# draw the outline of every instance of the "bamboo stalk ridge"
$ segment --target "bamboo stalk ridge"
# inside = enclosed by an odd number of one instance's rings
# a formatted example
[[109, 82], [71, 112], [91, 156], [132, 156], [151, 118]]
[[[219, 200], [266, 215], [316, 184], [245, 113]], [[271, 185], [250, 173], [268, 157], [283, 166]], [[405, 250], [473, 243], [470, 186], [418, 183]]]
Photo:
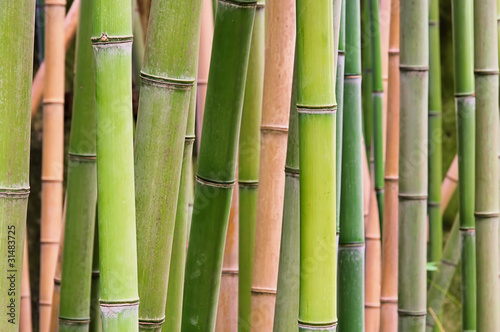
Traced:
[[[476, 331], [476, 255], [474, 210], [475, 168], [475, 112], [474, 79], [473, 0], [465, 1], [454, 0], [452, 4], [454, 60], [455, 90], [455, 101], [457, 118], [458, 140], [459, 200], [460, 237], [462, 296], [462, 322], [463, 330]], [[438, 183], [435, 192], [440, 195], [441, 164], [439, 162], [439, 179], [434, 179]], [[438, 16], [439, 7], [436, 0], [431, 11], [434, 17]], [[436, 217], [440, 217], [440, 209], [438, 200], [435, 207]], [[442, 241], [441, 236], [431, 239], [435, 241]], [[435, 261], [439, 258], [436, 254], [430, 258]], [[441, 219], [438, 226], [442, 226]], [[436, 142], [441, 146], [441, 141]], [[440, 127], [437, 134], [441, 132]]]
[[363, 112], [362, 116], [363, 129], [363, 133], [368, 161], [372, 163], [372, 155], [371, 155], [373, 136], [373, 130], [374, 126], [373, 121], [373, 69], [372, 32], [371, 25], [370, 0], [361, 0], [361, 44], [362, 72], [363, 79], [362, 82], [362, 108]]
[[[238, 282], [238, 304], [234, 306], [238, 308], [238, 328], [229, 331], [239, 330], [237, 332], [250, 331], [251, 311], [251, 294], [257, 210], [260, 151], [260, 129], [262, 113], [265, 43], [265, 1], [258, 1], [254, 22], [246, 81], [239, 142], [238, 167], [239, 207], [239, 220], [238, 265], [239, 269]], [[229, 298], [235, 298], [233, 293]]]
[[[215, 329], [217, 305], [221, 274], [223, 253], [235, 176], [237, 147], [241, 117], [252, 30], [256, 5], [256, 1], [234, 1], [228, 2], [220, 0], [217, 11], [210, 71], [203, 123], [203, 130], [198, 161], [197, 179], [185, 274], [182, 319], [182, 330], [210, 332]], [[202, 255], [204, 260], [200, 261]]]
[[42, 157], [42, 187], [41, 210], [41, 231], [40, 286], [39, 304], [40, 318], [40, 332], [48, 332], [50, 327], [52, 298], [54, 286], [54, 275], [56, 268], [59, 246], [63, 205], [63, 159], [64, 150], [63, 146], [64, 136], [64, 103], [65, 69], [64, 24], [66, 0], [45, 0], [46, 12], [45, 39], [45, 59], [46, 65], [45, 88], [43, 99], [43, 134]]
[[[67, 51], [75, 34], [78, 23], [80, 7], [80, 0], [74, 0], [69, 10], [66, 15], [64, 22], [64, 40], [65, 50]], [[31, 117], [33, 117], [36, 113], [42, 100], [42, 97], [44, 93], [45, 85], [46, 65], [44, 61], [40, 66], [33, 80], [32, 86], [31, 107]]]
[[89, 332], [102, 332], [102, 325], [100, 313], [99, 299], [100, 295], [100, 283], [99, 260], [99, 239], [98, 235], [97, 214], [96, 210], [96, 216], [94, 240], [93, 248], [92, 271], [91, 291], [90, 310], [90, 317]]
[[428, 312], [426, 318], [426, 331], [428, 332], [437, 331], [436, 322], [430, 313], [431, 308], [436, 315], [441, 315], [443, 304], [452, 281], [453, 276], [460, 260], [460, 235], [459, 231], [460, 227], [459, 216], [457, 215], [453, 224], [450, 234], [443, 251], [443, 254], [438, 265], [437, 270], [434, 274], [427, 293], [428, 303]]
[[260, 157], [258, 169], [258, 176], [259, 186], [257, 198], [257, 206], [255, 231], [254, 260], [251, 284], [251, 303], [250, 330], [255, 332], [260, 331], [271, 331], [273, 327], [279, 264], [285, 182], [285, 174], [284, 170], [286, 158], [287, 137], [293, 76], [295, 44], [295, 31], [296, 23], [294, 0], [277, 0], [266, 3], [265, 22], [265, 65], [262, 110], [262, 120], [260, 126]]
[[351, 184], [349, 186], [343, 185], [341, 189], [340, 231], [338, 261], [339, 272], [338, 279], [339, 294], [338, 301], [339, 331], [361, 331], [365, 328], [364, 319], [364, 255], [365, 251], [364, 238], [364, 217], [363, 178], [362, 109], [361, 98], [362, 90], [361, 75], [362, 71], [361, 60], [361, 19], [360, 0], [346, 1], [346, 34], [344, 96], [343, 130], [342, 182]]
[[445, 213], [444, 212], [456, 189], [458, 185], [458, 155], [456, 155], [452, 162], [442, 182], [441, 189], [441, 213]]
[[225, 332], [238, 331], [238, 323], [239, 319], [238, 312], [239, 308], [238, 304], [240, 295], [238, 291], [239, 273], [239, 236], [239, 203], [239, 188], [235, 187], [233, 193], [230, 212], [223, 260], [220, 290], [215, 332]]
[[295, 62], [291, 100], [290, 105], [289, 128], [287, 142], [287, 152], [285, 168], [285, 186], [282, 229], [280, 251], [280, 256], [277, 287], [276, 303], [273, 327], [273, 332], [298, 332], [297, 320], [299, 304], [300, 246], [298, 245], [300, 240], [300, 216], [299, 179], [300, 175], [299, 166], [299, 136], [297, 106], [296, 101], [297, 95], [296, 60]]
[[399, 240], [398, 273], [398, 330], [408, 332], [425, 330], [426, 298], [427, 283], [426, 278], [427, 201], [427, 184], [428, 174], [427, 163], [428, 149], [427, 145], [428, 79], [429, 53], [428, 17], [429, 13], [428, 3], [424, 1], [401, 0], [400, 13], [400, 29], [401, 37], [400, 70], [400, 131], [399, 162]]
[[101, 275], [100, 290], [100, 302], [103, 331], [137, 331], [139, 297], [138, 292], [136, 231], [133, 150], [132, 97], [132, 23], [131, 1], [94, 0], [92, 39], [95, 59], [97, 139], [98, 222], [99, 232], [99, 255]]
[[476, 109], [475, 160], [475, 168], [478, 170], [475, 175], [475, 207], [476, 239], [477, 317], [477, 331], [500, 331], [500, 318], [498, 314], [500, 307], [498, 276], [499, 269], [498, 262], [498, 223], [499, 203], [498, 180], [498, 141], [499, 137], [498, 128], [499, 121], [498, 110], [498, 58], [497, 22], [496, 24], [497, 4], [495, 0], [487, 0], [483, 1], [474, 1], [474, 52]]
[[397, 332], [398, 269], [398, 201], [399, 145], [399, 31], [399, 0], [391, 0], [389, 49], [388, 53], [389, 61], [389, 76], [387, 94], [387, 139], [384, 175], [385, 188], [384, 203], [382, 243], [382, 269], [380, 330], [386, 332]]
[[0, 253], [3, 258], [2, 267], [6, 277], [1, 278], [0, 287], [5, 292], [0, 298], [0, 303], [5, 313], [3, 318], [0, 322], [0, 330], [7, 332], [17, 332], [19, 328], [23, 262], [28, 198], [30, 189], [29, 184], [30, 136], [30, 122], [29, 109], [30, 105], [34, 34], [35, 0], [16, 2], [6, 0], [0, 0], [2, 11], [0, 18], [0, 59], [0, 117], [2, 121], [2, 130], [0, 130], [0, 184], [0, 210], [1, 242]]
[[141, 300], [139, 307], [139, 331], [160, 331], [164, 321], [172, 248], [176, 219], [176, 210], [180, 183], [189, 107], [197, 72], [202, 1], [175, 1], [153, 0], [151, 9], [143, 68], [141, 72], [142, 84], [139, 105], [135, 147], [135, 191], [136, 195], [138, 266], [139, 296]]
[[64, 242], [62, 264], [59, 317], [59, 331], [88, 331], [90, 316], [91, 282], [92, 278], [92, 264], [97, 194], [96, 145], [95, 137], [96, 129], [95, 112], [96, 108], [95, 66], [92, 45], [89, 41], [92, 34], [93, 0], [83, 2], [81, 6], [78, 32], [77, 37], [76, 72], [74, 82], [75, 88], [68, 160], [68, 177], [65, 207], [66, 211], [64, 233]]
[[29, 273], [29, 269], [28, 250], [27, 231], [24, 244], [23, 265], [21, 287], [20, 312], [19, 327], [19, 331], [28, 332], [32, 332], [32, 320], [31, 299], [30, 280]]

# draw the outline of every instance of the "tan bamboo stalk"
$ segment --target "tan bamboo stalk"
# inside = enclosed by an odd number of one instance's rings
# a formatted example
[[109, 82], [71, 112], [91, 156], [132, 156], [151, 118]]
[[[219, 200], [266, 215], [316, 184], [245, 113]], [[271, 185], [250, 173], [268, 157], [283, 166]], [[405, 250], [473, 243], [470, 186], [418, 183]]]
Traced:
[[201, 140], [203, 117], [204, 112], [210, 62], [214, 28], [214, 16], [212, 10], [212, 0], [203, 0], [202, 7], [200, 42], [197, 87], [198, 98], [197, 99], [196, 130], [197, 152], [199, 149]]
[[388, 89], [389, 73], [388, 75], [389, 67], [389, 55], [388, 55], [390, 35], [390, 30], [391, 0], [380, 0], [379, 12], [380, 36], [381, 49], [382, 61], [382, 68], [383, 90], [384, 91], [383, 98], [383, 157], [384, 163], [386, 156], [387, 134], [387, 125], [388, 103]]
[[20, 316], [20, 320], [19, 331], [24, 332], [32, 332], [31, 299], [30, 281], [29, 274], [28, 246], [28, 237], [26, 232], [25, 240], [24, 245], [24, 251], [23, 266], [21, 288]]
[[441, 200], [441, 212], [443, 213], [448, 205], [448, 204], [456, 190], [458, 183], [458, 156], [456, 154], [450, 166], [442, 183]]
[[[64, 23], [64, 43], [66, 51], [67, 51], [75, 35], [76, 29], [78, 25], [80, 5], [80, 0], [74, 0], [65, 18]], [[46, 66], [44, 61], [40, 66], [33, 80], [32, 86], [31, 111], [32, 118], [36, 113], [40, 105], [44, 91], [45, 86], [45, 82]]]
[[63, 181], [64, 105], [65, 70], [64, 22], [66, 11], [66, 0], [46, 0], [45, 58], [46, 66], [45, 89], [43, 101], [43, 131], [42, 164], [41, 235], [40, 287], [40, 332], [48, 332], [50, 327], [52, 298], [54, 287], [54, 277], [57, 263], [63, 202]]
[[263, 103], [262, 112], [258, 195], [254, 259], [251, 296], [251, 331], [272, 331], [273, 327], [277, 282], [283, 209], [286, 149], [293, 73], [295, 45], [295, 6], [293, 0], [275, 0], [266, 4], [265, 64]]
[[385, 184], [383, 223], [382, 244], [382, 279], [381, 288], [380, 331], [389, 332], [397, 332], [397, 303], [398, 291], [397, 287], [398, 273], [398, 183], [399, 155], [399, 34], [399, 0], [391, 0], [390, 13], [390, 31], [388, 57], [389, 57], [388, 72], [389, 78], [387, 92], [387, 139], [384, 180]]
[[215, 332], [230, 332], [237, 331], [238, 321], [238, 235], [239, 205], [238, 186], [235, 186], [233, 193], [225, 246], [222, 271], [219, 298]]

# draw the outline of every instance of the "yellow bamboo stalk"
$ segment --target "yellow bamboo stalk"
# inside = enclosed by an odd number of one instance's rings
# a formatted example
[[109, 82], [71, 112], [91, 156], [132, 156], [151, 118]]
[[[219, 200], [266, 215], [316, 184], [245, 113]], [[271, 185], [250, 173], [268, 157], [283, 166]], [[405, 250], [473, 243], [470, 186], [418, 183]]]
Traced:
[[389, 57], [388, 53], [389, 47], [390, 20], [391, 10], [391, 0], [380, 0], [379, 12], [380, 32], [381, 36], [380, 37], [381, 46], [382, 64], [383, 92], [385, 92], [383, 96], [383, 156], [384, 162], [386, 157], [387, 129], [388, 98], [387, 98], [389, 74], [388, 73], [388, 66]]
[[23, 266], [21, 288], [20, 316], [20, 320], [19, 331], [24, 332], [32, 332], [32, 328], [31, 293], [30, 287], [28, 251], [28, 239], [27, 232], [26, 233], [24, 245], [24, 251]]
[[458, 158], [456, 154], [450, 166], [442, 183], [441, 200], [441, 212], [444, 212], [456, 189], [458, 184]]
[[63, 199], [63, 167], [64, 119], [65, 57], [64, 32], [64, 23], [66, 11], [65, 0], [46, 0], [45, 60], [46, 66], [45, 89], [43, 101], [43, 135], [42, 158], [42, 183], [41, 236], [40, 287], [40, 332], [48, 332], [50, 328], [52, 298], [54, 287], [54, 277], [56, 269], [59, 244]]

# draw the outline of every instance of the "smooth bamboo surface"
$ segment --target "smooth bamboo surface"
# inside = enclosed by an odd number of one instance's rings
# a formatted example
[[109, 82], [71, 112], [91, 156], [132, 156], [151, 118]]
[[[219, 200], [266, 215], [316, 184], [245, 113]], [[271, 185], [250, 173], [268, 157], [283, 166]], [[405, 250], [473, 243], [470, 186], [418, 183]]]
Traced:
[[289, 116], [292, 85], [295, 42], [295, 8], [293, 0], [277, 0], [266, 3], [265, 53], [264, 91], [262, 109], [262, 119], [260, 129], [260, 139], [259, 186], [257, 201], [257, 212], [255, 234], [254, 261], [251, 288], [251, 331], [272, 331], [273, 325], [278, 275], [285, 182], [285, 168]]
[[458, 156], [456, 154], [442, 182], [441, 187], [441, 213], [443, 213], [447, 207], [458, 185]]
[[19, 331], [26, 332], [32, 332], [32, 320], [31, 297], [29, 269], [28, 250], [27, 231], [26, 233], [24, 246], [22, 278], [21, 285], [21, 290], [19, 327]]
[[388, 97], [389, 71], [389, 52], [390, 32], [391, 12], [392, 0], [381, 0], [379, 8], [380, 35], [381, 45], [382, 67], [383, 89], [384, 93], [383, 100], [383, 131], [383, 160], [385, 164], [387, 142], [387, 133], [388, 125], [387, 127], [388, 109]]

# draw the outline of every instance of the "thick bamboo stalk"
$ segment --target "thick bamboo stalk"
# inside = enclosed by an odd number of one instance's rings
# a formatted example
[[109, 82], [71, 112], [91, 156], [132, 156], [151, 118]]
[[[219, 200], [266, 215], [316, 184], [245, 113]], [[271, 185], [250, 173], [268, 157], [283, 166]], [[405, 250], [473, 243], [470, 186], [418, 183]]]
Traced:
[[139, 296], [138, 297], [136, 230], [133, 151], [132, 96], [132, 65], [131, 61], [132, 45], [131, 0], [95, 0], [94, 4], [92, 38], [95, 60], [96, 84], [97, 146], [98, 214], [100, 267], [101, 271], [100, 300], [103, 331], [137, 331]]
[[99, 260], [99, 242], [98, 231], [97, 214], [96, 210], [96, 216], [94, 240], [93, 248], [92, 271], [91, 291], [90, 310], [90, 317], [89, 332], [102, 332], [102, 326], [99, 303], [100, 291], [100, 283]]
[[[236, 187], [233, 192], [232, 199], [231, 208], [229, 217], [223, 261], [220, 290], [215, 332], [230, 332], [238, 330], [238, 323], [239, 319], [238, 314], [238, 299], [239, 295], [238, 291], [239, 271], [238, 261], [239, 253], [239, 240], [238, 236], [239, 230], [239, 191]], [[247, 324], [249, 330], [249, 321]]]
[[441, 213], [443, 214], [455, 191], [458, 185], [458, 157], [457, 154], [450, 165], [445, 177], [442, 182], [441, 187]]
[[266, 17], [264, 91], [262, 109], [262, 119], [260, 127], [260, 155], [258, 179], [259, 183], [255, 237], [254, 263], [251, 284], [251, 331], [271, 331], [273, 326], [278, 274], [285, 180], [284, 168], [286, 159], [287, 136], [293, 75], [293, 67], [295, 44], [295, 8], [293, 0], [277, 0], [266, 4]]
[[19, 331], [26, 332], [32, 332], [32, 321], [31, 298], [30, 282], [29, 271], [28, 250], [27, 231], [24, 244], [23, 265], [21, 287], [20, 312], [20, 318]]
[[200, 38], [199, 65], [198, 71], [197, 90], [198, 91], [196, 115], [196, 126], [197, 152], [199, 152], [202, 130], [203, 116], [205, 108], [205, 104], [207, 89], [208, 78], [212, 48], [214, 29], [214, 14], [212, 10], [212, 0], [203, 0], [202, 7], [201, 29]]
[[499, 209], [498, 170], [498, 143], [499, 135], [498, 131], [499, 121], [498, 109], [499, 105], [498, 96], [499, 91], [498, 82], [498, 46], [496, 16], [497, 10], [497, 4], [495, 0], [487, 0], [481, 1], [475, 0], [473, 9], [474, 15], [474, 54], [476, 101], [475, 167], [477, 171], [475, 175], [475, 215], [477, 244], [476, 249], [477, 305], [477, 331], [500, 331], [500, 318], [498, 314], [500, 306], [498, 275], [499, 271], [498, 260], [498, 217]]
[[426, 318], [426, 331], [429, 332], [436, 331], [436, 322], [434, 318], [430, 313], [431, 309], [437, 317], [441, 314], [443, 305], [445, 299], [457, 266], [460, 260], [460, 239], [459, 228], [460, 230], [459, 216], [457, 215], [453, 224], [450, 234], [443, 251], [443, 254], [437, 267], [437, 270], [434, 274], [427, 293], [428, 303], [428, 312]]
[[385, 164], [385, 173], [384, 177], [385, 185], [383, 224], [382, 245], [382, 273], [381, 296], [381, 307], [380, 330], [386, 332], [397, 332], [398, 268], [398, 183], [399, 151], [399, 40], [399, 0], [391, 0], [389, 55], [389, 77], [387, 95], [388, 104], [387, 115], [387, 144]]
[[401, 0], [400, 15], [401, 50], [400, 57], [400, 133], [399, 166], [399, 240], [398, 273], [398, 330], [408, 332], [425, 330], [426, 298], [427, 283], [426, 278], [427, 203], [427, 185], [428, 173], [427, 164], [428, 148], [427, 144], [428, 120], [428, 68], [429, 64], [428, 5], [426, 1]]
[[299, 144], [298, 119], [296, 99], [297, 98], [296, 69], [294, 71], [290, 108], [289, 125], [285, 171], [285, 186], [283, 216], [278, 277], [276, 301], [273, 332], [298, 332], [297, 318], [298, 314], [299, 304], [300, 248], [300, 228], [299, 165]]
[[337, 242], [338, 242], [340, 231], [340, 202], [342, 178], [342, 156], [343, 126], [343, 111], [344, 89], [345, 59], [345, 1], [341, 1], [341, 5], [339, 33], [338, 40], [338, 51], [336, 71], [336, 96], [337, 102], [336, 137], [336, 226]]
[[251, 294], [256, 224], [258, 195], [260, 150], [260, 129], [262, 113], [264, 66], [265, 37], [264, 33], [265, 25], [265, 1], [258, 1], [254, 22], [245, 89], [244, 103], [242, 114], [240, 140], [239, 138], [238, 172], [239, 196], [239, 252], [238, 265], [239, 269], [238, 290], [238, 332], [250, 331], [251, 311]]
[[[31, 107], [31, 117], [33, 117], [36, 113], [42, 100], [42, 97], [44, 93], [45, 85], [46, 65], [44, 61], [40, 66], [33, 80], [32, 86]], [[64, 43], [66, 51], [67, 51], [75, 34], [78, 23], [80, 6], [80, 0], [74, 0], [65, 18], [64, 23]]]
[[77, 44], [75, 87], [68, 162], [68, 180], [65, 206], [66, 210], [64, 237], [65, 242], [62, 263], [62, 274], [59, 316], [59, 331], [87, 331], [89, 326], [92, 270], [92, 255], [94, 239], [97, 194], [96, 161], [96, 147], [95, 134], [96, 130], [95, 107], [95, 69], [93, 51], [90, 41], [92, 32], [93, 0], [86, 0], [81, 5]]
[[[459, 210], [460, 228], [462, 299], [462, 325], [464, 331], [476, 331], [476, 268], [474, 207], [475, 145], [475, 108], [474, 85], [474, 65], [473, 4], [473, 0], [464, 1], [454, 0], [452, 4], [455, 89], [455, 101], [457, 118], [458, 138], [459, 198]], [[436, 262], [439, 257], [433, 247], [438, 243], [441, 248], [441, 236], [435, 238], [431, 231], [431, 260]], [[432, 1], [431, 6], [431, 19], [438, 19], [439, 7], [437, 1]], [[442, 226], [439, 201], [435, 201], [436, 223]], [[438, 186], [433, 190], [436, 194], [440, 195], [441, 164], [439, 161], [439, 178], [434, 179]], [[440, 128], [429, 128], [436, 131], [435, 135], [441, 135]], [[432, 225], [430, 218], [430, 226], [431, 230], [438, 225]], [[436, 140], [437, 145], [441, 146], [441, 140]], [[431, 217], [431, 206], [429, 205], [429, 216]], [[436, 36], [438, 39], [438, 32], [435, 32]], [[442, 228], [438, 230], [442, 232]]]
[[342, 183], [350, 183], [341, 187], [340, 234], [338, 260], [339, 269], [338, 282], [339, 292], [338, 301], [339, 331], [362, 331], [364, 327], [364, 256], [365, 249], [364, 240], [363, 178], [362, 147], [362, 113], [361, 96], [362, 92], [361, 73], [361, 19], [360, 0], [346, 2], [346, 50], [344, 93], [343, 134]]
[[361, 0], [361, 44], [362, 72], [362, 104], [363, 116], [362, 120], [363, 126], [363, 133], [368, 161], [372, 163], [372, 155], [371, 155], [373, 136], [373, 117], [373, 67], [372, 34], [370, 20], [371, 17], [370, 12], [370, 0]]
[[23, 253], [25, 246], [26, 217], [29, 192], [30, 127], [29, 109], [30, 105], [34, 34], [35, 0], [17, 2], [6, 0], [1, 0], [2, 15], [0, 15], [0, 65], [0, 116], [2, 123], [0, 134], [0, 251], [4, 274], [0, 282], [0, 288], [3, 294], [0, 298], [0, 304], [4, 311], [3, 317], [0, 321], [0, 330], [7, 332], [17, 332], [19, 328], [23, 262]]
[[248, 63], [251, 35], [256, 5], [256, 1], [228, 1], [220, 0], [217, 11], [212, 56], [203, 124], [204, 131], [199, 152], [197, 178], [192, 221], [186, 265], [182, 319], [182, 330], [191, 331], [213, 331], [215, 327], [218, 295], [221, 275], [222, 259], [232, 194], [235, 180], [236, 155], [243, 101], [245, 81]]
[[50, 328], [52, 299], [54, 284], [54, 275], [56, 268], [58, 254], [63, 202], [63, 183], [64, 106], [65, 62], [64, 34], [65, 0], [46, 0], [45, 60], [46, 64], [45, 90], [43, 100], [43, 128], [42, 167], [41, 230], [40, 289], [39, 301], [40, 319], [40, 332], [48, 332]]

